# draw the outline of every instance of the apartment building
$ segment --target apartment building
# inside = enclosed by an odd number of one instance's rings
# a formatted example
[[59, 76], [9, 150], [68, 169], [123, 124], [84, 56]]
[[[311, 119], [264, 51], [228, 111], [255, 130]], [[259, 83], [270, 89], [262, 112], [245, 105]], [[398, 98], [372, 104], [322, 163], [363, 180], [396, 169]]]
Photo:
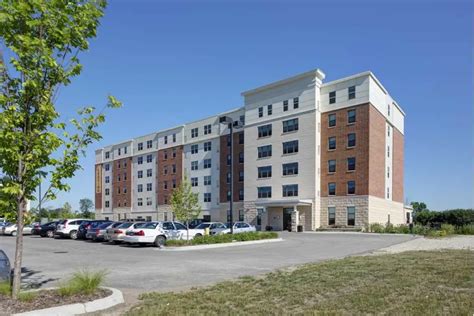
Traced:
[[[329, 82], [324, 82], [325, 74], [317, 69], [243, 92], [244, 105], [239, 108], [200, 120], [96, 150], [96, 212], [98, 217], [113, 219], [165, 220], [173, 218], [169, 203], [171, 193], [186, 176], [191, 183], [193, 191], [198, 194], [204, 220], [229, 222], [230, 181], [233, 185], [233, 220], [245, 220], [265, 230], [269, 225], [273, 230], [296, 229], [312, 230], [323, 227], [363, 227], [369, 223], [406, 223], [412, 216], [403, 206], [404, 112], [372, 73], [366, 72]], [[218, 122], [223, 115], [239, 123], [231, 136], [229, 126]], [[233, 163], [233, 180], [230, 175], [231, 159]], [[233, 141], [233, 153], [229, 152], [231, 137]]]

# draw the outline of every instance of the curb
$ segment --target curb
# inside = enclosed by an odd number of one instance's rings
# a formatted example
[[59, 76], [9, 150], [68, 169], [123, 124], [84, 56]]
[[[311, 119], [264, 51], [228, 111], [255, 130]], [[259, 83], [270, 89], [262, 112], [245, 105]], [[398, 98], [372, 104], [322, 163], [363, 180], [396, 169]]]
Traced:
[[104, 310], [122, 303], [124, 303], [123, 293], [118, 289], [106, 287], [101, 287], [112, 291], [112, 294], [107, 297], [84, 303], [78, 303], [72, 304], [53, 307], [44, 309], [36, 310], [20, 313], [12, 314], [12, 316], [63, 316], [76, 315], [94, 312]]
[[272, 239], [268, 239], [251, 241], [246, 241], [226, 243], [215, 244], [201, 245], [192, 246], [172, 247], [166, 247], [158, 249], [156, 250], [159, 251], [189, 251], [209, 249], [222, 248], [238, 246], [250, 245], [277, 242], [283, 241], [283, 239], [281, 238], [276, 238]]

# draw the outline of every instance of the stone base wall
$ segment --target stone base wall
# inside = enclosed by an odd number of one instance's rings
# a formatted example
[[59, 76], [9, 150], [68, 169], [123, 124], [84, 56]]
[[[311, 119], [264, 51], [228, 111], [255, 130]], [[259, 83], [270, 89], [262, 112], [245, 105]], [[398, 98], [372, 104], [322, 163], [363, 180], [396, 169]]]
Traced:
[[337, 196], [333, 197], [321, 197], [321, 205], [320, 220], [322, 228], [329, 227], [328, 222], [328, 207], [336, 207], [336, 219], [335, 226], [347, 226], [347, 206], [354, 206], [356, 214], [355, 215], [355, 227], [365, 227], [368, 223], [369, 219], [368, 216], [369, 204], [369, 200], [368, 196]]
[[387, 224], [390, 219], [390, 224], [397, 225], [402, 224], [406, 224], [406, 214], [403, 203], [388, 200], [376, 197], [369, 196], [369, 223], [379, 223], [384, 225]]

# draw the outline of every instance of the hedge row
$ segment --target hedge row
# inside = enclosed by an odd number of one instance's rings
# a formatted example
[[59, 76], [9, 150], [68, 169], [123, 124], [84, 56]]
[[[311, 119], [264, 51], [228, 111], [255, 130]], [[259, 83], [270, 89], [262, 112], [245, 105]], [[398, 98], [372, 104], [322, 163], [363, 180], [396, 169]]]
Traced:
[[461, 226], [454, 226], [450, 224], [443, 224], [438, 228], [434, 228], [430, 226], [418, 225], [414, 225], [411, 231], [409, 225], [394, 225], [390, 224], [384, 225], [375, 223], [370, 225], [368, 231], [375, 233], [392, 233], [409, 234], [411, 233], [419, 235], [430, 236], [434, 237], [445, 236], [454, 234], [469, 235], [474, 235], [474, 224], [470, 224]]
[[167, 240], [165, 246], [176, 246], [199, 245], [206, 244], [229, 243], [235, 241], [247, 241], [278, 238], [278, 234], [275, 232], [245, 232], [247, 233], [229, 234], [203, 236], [197, 237], [193, 239], [188, 241], [184, 240]]
[[474, 224], [474, 209], [454, 209], [440, 212], [434, 211], [421, 211], [416, 213], [414, 218], [415, 224], [420, 224], [425, 226], [440, 227], [441, 224], [449, 224], [458, 227], [466, 225]]

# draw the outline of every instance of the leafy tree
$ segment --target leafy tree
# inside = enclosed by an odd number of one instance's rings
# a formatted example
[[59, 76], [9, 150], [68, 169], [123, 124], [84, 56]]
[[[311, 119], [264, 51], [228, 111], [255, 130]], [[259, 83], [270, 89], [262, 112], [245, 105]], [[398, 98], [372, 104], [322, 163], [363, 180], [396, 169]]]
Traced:
[[413, 211], [416, 212], [427, 211], [427, 205], [423, 202], [411, 202], [411, 206], [413, 207]]
[[198, 218], [201, 212], [201, 209], [197, 193], [192, 192], [191, 184], [186, 177], [179, 186], [172, 191], [170, 202], [171, 200], [171, 205], [172, 211], [178, 220], [186, 223], [187, 233], [187, 239], [189, 242], [189, 222], [193, 220]]
[[430, 212], [427, 207], [427, 205], [423, 202], [412, 202], [410, 203], [413, 209], [412, 217], [415, 222], [428, 221], [430, 216], [429, 214]]
[[93, 200], [91, 200], [87, 198], [84, 198], [79, 201], [81, 214], [81, 217], [88, 218], [93, 218], [93, 214], [94, 215], [91, 211], [92, 210], [94, 205], [92, 201]]
[[[8, 64], [0, 58], [0, 85], [2, 92], [0, 96], [0, 169], [8, 178], [1, 189], [2, 193], [15, 200], [16, 204], [18, 231], [16, 242], [12, 296], [17, 299], [20, 288], [23, 241], [22, 231], [24, 223], [23, 212], [26, 201], [35, 199], [34, 193], [42, 178], [46, 178], [49, 185], [41, 198], [54, 199], [59, 191], [70, 190], [66, 179], [71, 178], [80, 167], [79, 162], [80, 155], [84, 155], [86, 147], [101, 138], [96, 128], [106, 119], [102, 111], [98, 112], [94, 107], [88, 106], [78, 110], [78, 116], [67, 121], [63, 121], [55, 105], [59, 88], [70, 84], [72, 78], [79, 75], [83, 69], [77, 54], [89, 48], [89, 40], [95, 37], [100, 18], [103, 16], [107, 1], [99, 0], [0, 0], [0, 37], [10, 56]], [[121, 103], [110, 95], [106, 107], [113, 108], [121, 107]]]

